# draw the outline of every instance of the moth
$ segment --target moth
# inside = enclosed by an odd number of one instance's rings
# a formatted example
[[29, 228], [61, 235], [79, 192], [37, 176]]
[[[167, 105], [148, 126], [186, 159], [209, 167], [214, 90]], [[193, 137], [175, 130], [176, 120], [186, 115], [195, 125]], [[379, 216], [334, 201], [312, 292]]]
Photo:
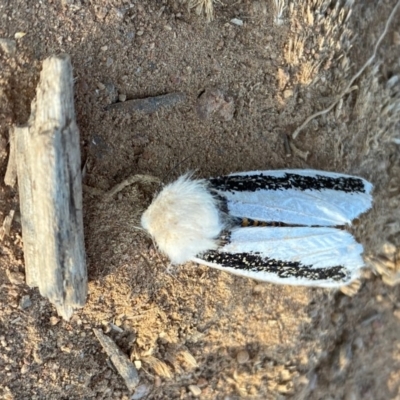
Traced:
[[363, 248], [345, 228], [357, 217], [371, 208], [373, 185], [361, 177], [314, 170], [275, 170], [242, 172], [206, 179], [194, 179], [188, 174], [165, 186], [142, 215], [141, 225], [154, 239], [159, 249], [168, 256], [173, 265], [191, 261], [257, 280], [283, 284], [333, 288], [348, 284], [358, 277], [360, 270], [364, 265], [362, 256]]

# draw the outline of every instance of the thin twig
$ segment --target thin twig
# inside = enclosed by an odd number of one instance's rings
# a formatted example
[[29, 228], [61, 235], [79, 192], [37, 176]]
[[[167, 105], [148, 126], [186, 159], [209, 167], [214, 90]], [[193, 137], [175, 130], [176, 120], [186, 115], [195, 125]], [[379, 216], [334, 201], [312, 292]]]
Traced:
[[135, 183], [160, 183], [160, 180], [158, 178], [148, 175], [142, 175], [139, 174], [131, 176], [122, 182], [116, 185], [109, 191], [104, 195], [108, 198], [112, 197], [116, 194], [122, 190], [126, 187], [131, 185]]
[[357, 73], [352, 77], [347, 85], [328, 108], [315, 113], [309, 117], [293, 132], [292, 137], [294, 139], [296, 139], [298, 135], [310, 121], [331, 111], [344, 95], [346, 95], [356, 79], [358, 79], [368, 66], [371, 65], [375, 58], [379, 46], [387, 33], [390, 24], [396, 12], [400, 5], [400, 0], [399, 0], [393, 9], [387, 21], [384, 29], [382, 33], [376, 43], [374, 49], [372, 56], [370, 57]]

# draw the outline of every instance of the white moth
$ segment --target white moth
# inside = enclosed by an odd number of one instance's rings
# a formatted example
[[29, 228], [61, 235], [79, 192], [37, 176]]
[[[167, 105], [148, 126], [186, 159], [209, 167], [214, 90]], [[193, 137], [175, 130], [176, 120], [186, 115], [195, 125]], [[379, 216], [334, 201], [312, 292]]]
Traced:
[[338, 227], [350, 224], [353, 219], [372, 207], [372, 184], [361, 178], [342, 174], [311, 170], [278, 170], [241, 172], [215, 178], [196, 180], [187, 175], [182, 176], [174, 182], [165, 186], [142, 216], [141, 223], [154, 239], [160, 250], [168, 256], [174, 265], [192, 261], [253, 279], [282, 284], [328, 287], [338, 287], [348, 284], [357, 277], [364, 264], [362, 257], [363, 248], [350, 233]]

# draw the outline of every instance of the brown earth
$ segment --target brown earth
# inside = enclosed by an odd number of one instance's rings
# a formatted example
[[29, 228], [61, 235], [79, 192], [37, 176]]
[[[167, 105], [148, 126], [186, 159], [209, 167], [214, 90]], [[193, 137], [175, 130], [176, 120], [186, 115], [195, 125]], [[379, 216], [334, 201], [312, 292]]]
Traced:
[[[0, 264], [0, 399], [189, 399], [198, 396], [202, 399], [400, 399], [400, 289], [390, 268], [399, 269], [400, 219], [399, 211], [400, 177], [400, 10], [396, 15], [374, 61], [332, 111], [310, 122], [294, 141], [290, 157], [284, 140], [312, 113], [328, 107], [370, 55], [396, 1], [315, 1], [290, 2], [278, 19], [273, 0], [216, 2], [213, 22], [189, 12], [184, 1], [67, 0], [15, 1], [0, 0], [0, 164], [3, 177], [7, 164], [9, 127], [27, 122], [43, 58], [64, 52], [71, 55], [75, 77], [75, 95], [86, 186], [106, 191], [133, 174], [150, 174], [167, 182], [191, 169], [199, 178], [244, 170], [291, 168], [315, 168], [361, 175], [375, 183], [375, 206], [353, 229], [358, 240], [364, 244], [368, 268], [357, 290], [346, 292], [262, 284], [193, 264], [168, 269], [168, 260], [156, 252], [150, 239], [137, 228], [141, 214], [150, 201], [157, 187], [143, 184], [130, 186], [110, 200], [84, 192], [85, 235], [90, 285], [87, 305], [68, 322], [59, 319], [53, 306], [25, 284], [21, 232], [18, 211], [9, 234], [2, 242]], [[101, 348], [92, 329], [101, 328], [140, 366], [140, 390], [132, 397]], [[104, 109], [119, 98], [141, 98], [174, 92], [186, 93], [186, 101], [151, 114]], [[205, 90], [217, 88], [225, 97], [223, 113], [198, 113], [197, 99]], [[0, 210], [4, 218], [11, 209], [18, 210], [18, 191], [1, 185]], [[232, 100], [235, 108], [232, 119], [229, 114]], [[242, 27], [230, 21], [235, 18], [243, 22]]]

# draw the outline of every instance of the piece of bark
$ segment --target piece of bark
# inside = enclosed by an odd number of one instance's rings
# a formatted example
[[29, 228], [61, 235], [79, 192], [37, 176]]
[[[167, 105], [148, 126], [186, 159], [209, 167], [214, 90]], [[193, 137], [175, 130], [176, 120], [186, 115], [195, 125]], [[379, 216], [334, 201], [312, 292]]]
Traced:
[[27, 284], [32, 287], [38, 286], [41, 294], [49, 299], [56, 307], [59, 315], [68, 321], [75, 308], [81, 307], [85, 304], [87, 293], [87, 275], [85, 259], [82, 210], [82, 193], [79, 133], [75, 120], [72, 67], [68, 54], [48, 58], [44, 61], [37, 92], [36, 99], [32, 102], [31, 113], [27, 126], [14, 128], [14, 139], [21, 212], [21, 219]]
[[136, 368], [133, 364], [128, 358], [110, 338], [97, 329], [93, 329], [94, 333], [105, 351], [110, 358], [113, 364], [122, 378], [123, 378], [128, 389], [132, 392], [134, 391], [139, 383], [139, 378], [138, 373]]
[[149, 114], [153, 113], [165, 107], [171, 107], [185, 100], [185, 94], [178, 92], [153, 97], [149, 97], [141, 99], [134, 99], [108, 105], [105, 110], [110, 110], [137, 111]]

